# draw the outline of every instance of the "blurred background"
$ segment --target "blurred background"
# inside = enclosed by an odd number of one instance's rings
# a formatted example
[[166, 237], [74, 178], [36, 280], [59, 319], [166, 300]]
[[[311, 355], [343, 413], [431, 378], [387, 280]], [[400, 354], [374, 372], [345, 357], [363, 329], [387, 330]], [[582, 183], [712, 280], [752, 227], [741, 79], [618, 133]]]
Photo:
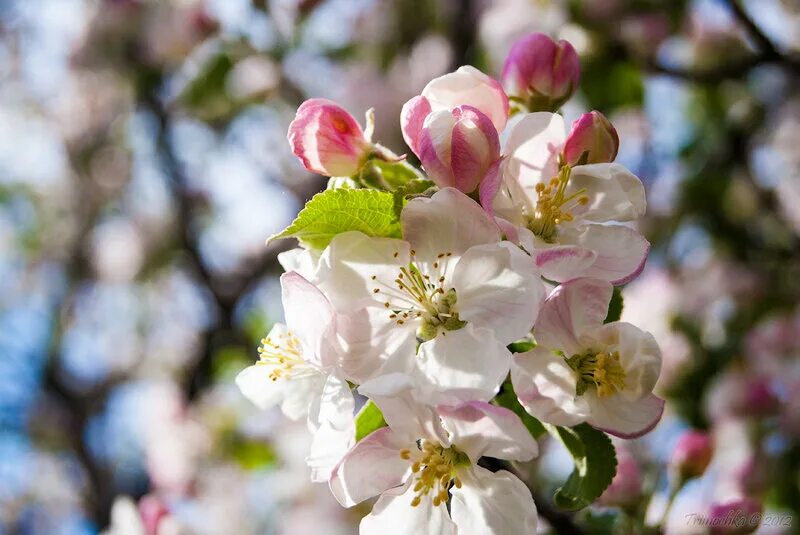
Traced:
[[599, 505], [572, 517], [553, 510], [548, 498], [571, 470], [571, 460], [553, 444], [530, 470], [541, 516], [559, 533], [636, 533], [619, 522], [625, 511], [657, 516], [665, 498], [667, 461], [683, 429], [708, 430], [717, 445], [710, 468], [677, 496], [666, 526], [673, 533], [689, 533], [684, 516], [738, 491], [758, 501], [767, 512], [795, 514], [793, 528], [763, 526], [762, 533], [797, 533], [800, 508], [800, 43], [800, 3], [796, 0], [150, 0], [0, 0], [0, 534], [90, 534], [113, 527], [113, 533], [351, 534], [366, 509], [340, 509], [325, 487], [309, 484], [304, 460], [310, 439], [304, 426], [252, 407], [232, 382], [236, 373], [256, 359], [258, 341], [281, 316], [276, 255], [292, 243], [265, 244], [265, 238], [283, 227], [325, 182], [305, 172], [290, 151], [284, 135], [299, 103], [312, 95], [335, 99], [360, 119], [370, 106], [377, 112], [377, 140], [399, 153], [407, 152], [399, 132], [399, 108], [432, 78], [469, 63], [496, 77], [513, 40], [536, 30], [571, 41], [582, 57], [582, 89], [564, 111], [569, 120], [592, 108], [606, 113], [620, 132], [620, 160], [642, 178], [648, 190], [649, 211], [640, 228], [654, 245], [645, 273], [624, 289], [624, 318], [654, 333], [664, 350], [664, 370], [657, 391], [669, 400], [664, 420], [649, 437], [617, 447], [630, 479]]

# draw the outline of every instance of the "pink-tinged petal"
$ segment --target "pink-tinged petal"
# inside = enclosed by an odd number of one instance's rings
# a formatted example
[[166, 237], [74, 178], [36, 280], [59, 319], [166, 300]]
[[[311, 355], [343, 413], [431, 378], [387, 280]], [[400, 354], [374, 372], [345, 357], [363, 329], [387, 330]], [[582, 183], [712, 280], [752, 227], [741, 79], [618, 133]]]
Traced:
[[593, 224], [585, 226], [578, 235], [565, 234], [561, 242], [573, 243], [585, 249], [593, 251], [596, 255], [595, 261], [583, 272], [582, 276], [606, 280], [615, 285], [625, 284], [640, 274], [644, 267], [650, 250], [650, 244], [643, 236], [633, 229], [620, 225], [604, 225]]
[[406, 143], [417, 156], [419, 156], [419, 141], [424, 122], [427, 117], [432, 111], [430, 104], [426, 98], [420, 95], [412, 98], [404, 104], [401, 113], [401, 128], [404, 139]]
[[546, 423], [563, 426], [572, 426], [584, 422], [589, 414], [589, 408], [584, 398], [577, 396], [577, 379], [574, 372], [566, 363], [564, 358], [538, 346], [530, 351], [514, 355], [511, 370], [512, 385], [520, 403], [528, 413]]
[[422, 95], [428, 99], [433, 110], [450, 110], [459, 106], [467, 105], [476, 108], [491, 119], [497, 131], [501, 132], [504, 128], [508, 119], [509, 107], [508, 98], [500, 83], [472, 66], [462, 66], [455, 72], [444, 75], [431, 81], [423, 90]]
[[495, 221], [499, 228], [505, 240], [515, 244], [520, 244], [520, 231], [519, 227], [508, 221], [500, 217], [495, 217]]
[[452, 111], [457, 120], [452, 132], [451, 165], [456, 187], [462, 192], [469, 193], [475, 191], [490, 169], [500, 158], [500, 147], [498, 134], [489, 118], [477, 109], [470, 106], [461, 106]]
[[597, 254], [593, 251], [579, 246], [564, 245], [536, 250], [534, 254], [535, 263], [544, 278], [557, 282], [566, 282], [586, 275], [588, 269], [596, 262]]
[[433, 260], [441, 253], [461, 254], [474, 245], [493, 243], [500, 240], [500, 231], [491, 217], [474, 201], [464, 194], [453, 188], [445, 188], [435, 193], [431, 198], [415, 198], [408, 202], [401, 215], [404, 236], [416, 253], [416, 257], [423, 260]]
[[539, 344], [549, 349], [562, 351], [569, 356], [584, 349], [579, 341], [583, 335], [601, 326], [606, 316], [613, 289], [608, 282], [592, 279], [577, 279], [557, 287], [546, 300], [540, 312], [534, 331], [535, 337]]
[[439, 406], [437, 409], [445, 427], [450, 433], [450, 442], [475, 462], [482, 456], [486, 456], [515, 461], [527, 461], [538, 455], [538, 446], [518, 416], [510, 410], [483, 402], [473, 401], [457, 406]]
[[578, 86], [580, 75], [580, 65], [578, 56], [571, 44], [563, 40], [556, 43], [547, 35], [540, 33], [533, 33], [522, 37], [513, 45], [504, 64], [502, 72], [502, 80], [511, 95], [527, 100], [531, 99], [531, 104], [545, 108], [554, 109], [569, 98]]
[[412, 507], [411, 503], [416, 494], [412, 484], [401, 495], [385, 494], [375, 503], [371, 513], [362, 519], [359, 529], [360, 535], [422, 534], [441, 535], [456, 535], [456, 526], [451, 520], [445, 505], [433, 506], [431, 495], [421, 500], [420, 504]]
[[607, 397], [598, 397], [589, 390], [585, 395], [594, 399], [589, 400], [592, 413], [588, 420], [590, 425], [615, 436], [626, 439], [631, 439], [640, 437], [652, 430], [659, 422], [663, 413], [665, 401], [652, 393], [639, 399], [628, 399], [618, 394]]
[[433, 181], [440, 187], [448, 187], [455, 186], [455, 180], [451, 163], [453, 131], [457, 120], [450, 111], [438, 111], [430, 114], [427, 119], [418, 139], [418, 157], [429, 177]]
[[505, 147], [505, 169], [504, 173], [509, 181], [514, 182], [522, 189], [527, 197], [534, 200], [538, 198], [535, 188], [538, 183], [547, 182], [558, 173], [558, 159], [566, 137], [564, 121], [562, 116], [546, 112], [539, 112], [524, 115], [513, 127]]
[[433, 404], [455, 404], [472, 400], [487, 401], [493, 398], [509, 371], [511, 355], [505, 345], [497, 341], [489, 329], [479, 329], [468, 323], [465, 327], [454, 331], [443, 331], [435, 338], [420, 345], [416, 361], [421, 381], [427, 384], [430, 392], [425, 402]]
[[[502, 175], [501, 171], [502, 159], [497, 159], [490, 167], [480, 184], [479, 189], [479, 200], [482, 207], [486, 210], [489, 215], [493, 215], [494, 211], [493, 204], [502, 183]], [[511, 242], [517, 242], [513, 237], [516, 230], [507, 233], [506, 230], [503, 231]]]
[[588, 204], [578, 206], [571, 210], [573, 214], [585, 220], [599, 223], [611, 221], [633, 221], [644, 215], [646, 208], [645, 188], [639, 178], [634, 175], [622, 165], [615, 163], [597, 163], [599, 164], [583, 165], [572, 168], [567, 191], [568, 196], [581, 190], [588, 199]]
[[355, 445], [342, 459], [332, 472], [329, 484], [331, 491], [338, 502], [345, 507], [350, 507], [367, 499], [399, 486], [404, 482], [410, 472], [410, 462], [401, 458], [400, 451], [414, 445], [399, 439], [391, 428], [385, 427], [370, 434]]
[[303, 356], [306, 360], [323, 367], [333, 365], [336, 359], [335, 351], [331, 351], [330, 337], [335, 324], [332, 308], [329, 301], [319, 289], [296, 272], [283, 273], [280, 278], [284, 310], [287, 327], [301, 342], [303, 346]]
[[619, 137], [613, 125], [597, 110], [583, 115], [573, 122], [570, 133], [564, 147], [563, 154], [565, 160], [569, 165], [574, 166], [583, 159], [584, 163], [592, 164], [612, 162], [616, 157], [619, 145]]
[[359, 124], [347, 111], [329, 100], [323, 99], [311, 99], [300, 106], [295, 118], [290, 125], [287, 137], [294, 153], [308, 170], [329, 176], [348, 176], [357, 172], [362, 159], [369, 150], [369, 145]]
[[458, 528], [458, 535], [515, 534], [537, 534], [538, 517], [536, 507], [530, 492], [523, 482], [509, 472], [503, 470], [493, 473], [479, 466], [474, 466], [459, 473], [462, 484], [461, 488], [452, 487], [451, 516]]
[[451, 283], [457, 294], [456, 309], [461, 319], [479, 327], [491, 329], [499, 343], [508, 344], [529, 334], [535, 322], [545, 296], [545, 289], [538, 272], [529, 256], [509, 241], [472, 247], [463, 254], [454, 268]]

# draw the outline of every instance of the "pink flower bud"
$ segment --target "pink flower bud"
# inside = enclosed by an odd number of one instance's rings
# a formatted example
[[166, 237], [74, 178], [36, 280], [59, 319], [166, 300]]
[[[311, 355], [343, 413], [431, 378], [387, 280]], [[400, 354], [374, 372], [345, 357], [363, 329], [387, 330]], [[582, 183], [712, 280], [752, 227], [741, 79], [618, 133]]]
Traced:
[[146, 535], [157, 535], [161, 521], [170, 515], [169, 510], [165, 504], [155, 495], [149, 494], [141, 498], [138, 504], [139, 512], [146, 531]]
[[712, 505], [707, 521], [711, 533], [715, 535], [740, 535], [752, 533], [758, 528], [762, 517], [762, 504], [750, 498], [742, 497], [723, 503]]
[[624, 507], [635, 504], [641, 496], [642, 486], [642, 476], [638, 461], [626, 448], [617, 446], [617, 471], [610, 485], [606, 489], [599, 499], [599, 502], [604, 505]]
[[371, 149], [371, 145], [357, 121], [345, 110], [330, 100], [316, 98], [305, 101], [298, 109], [296, 116], [290, 125], [287, 137], [294, 153], [302, 162], [305, 168], [313, 172], [328, 176], [351, 176], [358, 172]]
[[563, 151], [564, 162], [572, 166], [583, 164], [608, 163], [613, 161], [617, 155], [619, 144], [619, 137], [613, 125], [598, 111], [583, 114], [579, 119], [573, 122], [571, 131], [565, 143]]
[[497, 171], [497, 164], [500, 159], [500, 148], [498, 134], [490, 119], [476, 108], [469, 106], [459, 106], [452, 110], [435, 111], [427, 116], [420, 132], [415, 151], [430, 178], [440, 187], [454, 187], [465, 193], [470, 193], [476, 190], [483, 179], [488, 175]]
[[528, 105], [529, 111], [554, 111], [570, 98], [578, 85], [580, 74], [580, 65], [578, 56], [571, 44], [563, 40], [556, 43], [547, 35], [540, 33], [532, 33], [521, 38], [513, 46], [504, 64], [502, 75], [502, 81], [509, 95], [515, 97]]
[[678, 476], [684, 479], [688, 479], [698, 477], [704, 473], [710, 462], [713, 455], [714, 449], [712, 438], [708, 433], [696, 430], [689, 430], [680, 437], [670, 460], [670, 466], [676, 471]]

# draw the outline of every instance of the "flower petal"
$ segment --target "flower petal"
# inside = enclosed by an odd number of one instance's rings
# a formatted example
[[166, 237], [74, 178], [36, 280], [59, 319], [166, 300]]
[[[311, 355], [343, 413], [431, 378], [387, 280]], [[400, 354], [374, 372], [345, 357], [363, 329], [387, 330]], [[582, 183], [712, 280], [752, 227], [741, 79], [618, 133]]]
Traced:
[[429, 198], [417, 198], [410, 200], [403, 210], [401, 217], [404, 237], [415, 251], [417, 257], [426, 260], [433, 260], [441, 253], [451, 253], [458, 256], [472, 246], [500, 241], [500, 231], [490, 216], [474, 201], [464, 194], [453, 188], [444, 188]]
[[596, 254], [595, 262], [584, 270], [583, 276], [605, 280], [615, 285], [625, 284], [637, 276], [643, 270], [650, 248], [650, 243], [640, 234], [631, 228], [621, 225], [609, 225], [589, 224], [577, 232], [565, 232], [560, 238], [561, 243], [570, 243], [592, 251]]
[[476, 465], [468, 470], [464, 470], [459, 476], [462, 482], [461, 488], [452, 487], [451, 516], [458, 528], [458, 535], [512, 534], [536, 534], [538, 518], [535, 504], [528, 488], [515, 476], [504, 470], [493, 473]]
[[545, 112], [537, 112], [524, 115], [513, 127], [505, 147], [505, 172], [511, 183], [521, 187], [528, 199], [535, 199], [539, 196], [535, 191], [536, 184], [549, 181], [558, 171], [558, 159], [567, 135], [562, 115]]
[[493, 398], [509, 371], [511, 354], [503, 343], [497, 341], [490, 329], [479, 329], [470, 324], [458, 330], [442, 332], [433, 340], [421, 344], [417, 357], [417, 364], [422, 380], [427, 382], [430, 388], [429, 398], [426, 402], [434, 404], [456, 404], [460, 402], [476, 400], [487, 401]]
[[401, 266], [406, 266], [410, 259], [408, 242], [396, 239], [371, 237], [357, 231], [350, 231], [338, 235], [332, 240], [321, 256], [318, 271], [319, 282], [318, 287], [326, 295], [337, 310], [348, 311], [371, 305], [380, 304], [380, 294], [373, 293], [374, 289], [382, 284], [392, 285]]
[[588, 391], [585, 395], [591, 407], [592, 414], [587, 420], [590, 425], [615, 436], [627, 439], [637, 438], [649, 432], [657, 425], [663, 413], [665, 401], [651, 393], [639, 399], [629, 399], [619, 394], [600, 398], [594, 392]]
[[309, 427], [313, 430], [323, 425], [328, 425], [335, 429], [345, 429], [351, 426], [354, 419], [354, 410], [355, 404], [352, 392], [348, 382], [331, 373], [327, 378], [319, 396], [314, 402], [309, 410]]
[[534, 252], [535, 262], [543, 277], [556, 282], [566, 282], [586, 275], [588, 269], [592, 267], [597, 258], [597, 253], [587, 248], [571, 245], [561, 245], [537, 250]]
[[520, 403], [529, 414], [547, 423], [563, 426], [573, 426], [585, 421], [589, 414], [589, 409], [584, 399], [577, 396], [575, 374], [562, 357], [538, 346], [530, 351], [514, 355], [511, 370], [512, 385]]
[[644, 187], [639, 178], [634, 175], [623, 166], [616, 163], [601, 163], [574, 167], [571, 172], [567, 194], [583, 190], [590, 201], [584, 208], [572, 210], [574, 214], [578, 214], [585, 220], [596, 222], [617, 221], [632, 221], [637, 219], [645, 213], [646, 207], [646, 200]]
[[287, 327], [299, 339], [303, 346], [303, 359], [322, 367], [334, 364], [336, 356], [329, 341], [334, 323], [333, 318], [333, 310], [328, 300], [319, 289], [296, 272], [283, 273], [280, 278], [284, 311]]
[[362, 519], [359, 529], [360, 535], [420, 534], [443, 535], [456, 535], [456, 526], [451, 520], [445, 505], [433, 506], [431, 498], [427, 497], [416, 506], [410, 506], [416, 493], [410, 485], [402, 495], [383, 494], [374, 505], [371, 513]]
[[415, 154], [419, 155], [419, 147], [418, 147], [420, 135], [425, 120], [432, 110], [431, 105], [425, 97], [420, 95], [413, 98], [406, 102], [402, 108], [400, 117], [402, 133], [405, 141], [409, 147]]
[[462, 105], [467, 105], [475, 107], [490, 118], [496, 130], [500, 132], [504, 129], [508, 118], [509, 107], [508, 98], [500, 83], [472, 66], [462, 66], [456, 71], [439, 77], [429, 82], [423, 90], [421, 95], [427, 98], [434, 111], [444, 109], [452, 109]]
[[306, 463], [311, 470], [311, 482], [329, 482], [333, 471], [347, 452], [353, 447], [355, 440], [355, 428], [354, 421], [351, 416], [351, 425], [339, 430], [327, 423], [320, 426], [313, 434], [309, 455], [306, 458]]
[[557, 287], [546, 300], [540, 312], [534, 331], [538, 343], [549, 349], [562, 351], [569, 356], [584, 349], [579, 341], [584, 334], [602, 325], [605, 319], [613, 290], [611, 284], [601, 280], [591, 279], [577, 279]]
[[439, 406], [437, 409], [445, 427], [450, 433], [450, 442], [476, 463], [481, 456], [489, 456], [501, 459], [520, 461], [527, 461], [538, 455], [538, 446], [518, 416], [510, 410], [483, 402], [474, 401], [455, 406]]
[[509, 242], [503, 242], [472, 247], [462, 255], [455, 267], [451, 283], [455, 289], [457, 298], [456, 309], [461, 319], [472, 323], [477, 327], [491, 329], [499, 342], [507, 344], [527, 335], [534, 324], [545, 295], [545, 291], [537, 270], [531, 258]]
[[349, 450], [332, 472], [329, 484], [331, 491], [338, 502], [345, 507], [350, 507], [364, 500], [402, 484], [410, 471], [409, 461], [400, 458], [400, 451], [413, 445], [399, 439], [391, 428], [384, 427], [368, 435]]
[[660, 374], [662, 360], [660, 348], [652, 335], [631, 324], [624, 322], [613, 322], [603, 326], [591, 336], [602, 347], [606, 347], [613, 351], [618, 351], [620, 356], [620, 362], [625, 372], [625, 387], [622, 393], [633, 400], [648, 394], [653, 390]]

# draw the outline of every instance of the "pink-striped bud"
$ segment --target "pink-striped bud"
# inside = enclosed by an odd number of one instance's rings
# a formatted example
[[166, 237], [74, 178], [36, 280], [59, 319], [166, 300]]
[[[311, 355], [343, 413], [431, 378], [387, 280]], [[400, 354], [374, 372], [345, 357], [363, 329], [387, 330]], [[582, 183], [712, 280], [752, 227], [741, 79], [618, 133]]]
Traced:
[[617, 155], [619, 144], [619, 137], [613, 125], [598, 110], [583, 114], [579, 119], [573, 122], [571, 131], [564, 145], [563, 154], [564, 162], [572, 166], [583, 164], [608, 163], [613, 161]]
[[670, 465], [675, 472], [677, 476], [684, 480], [702, 476], [710, 462], [713, 455], [714, 449], [712, 437], [707, 433], [696, 430], [688, 430], [679, 439], [671, 458]]
[[371, 151], [371, 145], [357, 121], [345, 110], [330, 100], [316, 98], [305, 101], [298, 109], [296, 116], [290, 125], [287, 137], [294, 153], [309, 171], [328, 176], [351, 176], [358, 172]]
[[429, 114], [424, 121], [415, 151], [430, 178], [440, 187], [454, 187], [465, 193], [472, 193], [488, 175], [497, 172], [497, 165], [500, 159], [500, 148], [498, 134], [491, 120], [479, 110], [470, 106], [459, 106], [451, 110], [436, 111]]
[[505, 61], [502, 73], [502, 80], [508, 94], [527, 106], [529, 111], [555, 111], [570, 98], [578, 86], [580, 75], [580, 64], [578, 56], [571, 44], [563, 40], [556, 43], [547, 35], [540, 33], [532, 33], [521, 38], [513, 46]]
[[710, 508], [707, 524], [710, 528], [710, 533], [714, 535], [742, 535], [752, 533], [759, 527], [762, 519], [762, 504], [746, 496], [723, 503], [715, 504]]

